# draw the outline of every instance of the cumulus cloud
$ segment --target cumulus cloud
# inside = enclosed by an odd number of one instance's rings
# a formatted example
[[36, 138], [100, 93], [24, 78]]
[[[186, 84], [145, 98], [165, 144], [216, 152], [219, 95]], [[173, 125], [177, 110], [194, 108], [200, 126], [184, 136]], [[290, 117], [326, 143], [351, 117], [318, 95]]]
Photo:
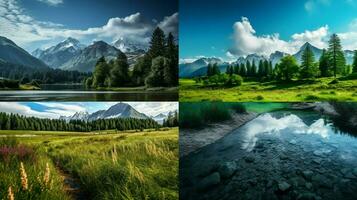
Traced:
[[[90, 27], [86, 29], [70, 29], [65, 27], [64, 25], [46, 21], [40, 21], [35, 19], [26, 13], [24, 9], [20, 7], [17, 0], [0, 0], [0, 35], [7, 37], [25, 48], [31, 46], [34, 42], [45, 41], [51, 42], [55, 39], [63, 39], [69, 37], [73, 37], [79, 39], [86, 39], [90, 41], [94, 38], [102, 40], [111, 40], [112, 42], [120, 38], [125, 38], [140, 43], [147, 43], [150, 39], [153, 29], [157, 26], [161, 27], [166, 32], [172, 32], [177, 37], [178, 13], [165, 17], [161, 22], [155, 22], [151, 20], [147, 20], [141, 13], [135, 13], [125, 17], [117, 17], [108, 19], [107, 23], [102, 26], [96, 27]], [[55, 4], [63, 3], [63, 0], [40, 0], [45, 2]]]
[[63, 0], [37, 0], [37, 1], [45, 3], [51, 6], [56, 6], [63, 3]]
[[258, 36], [255, 30], [251, 24], [248, 18], [242, 16], [242, 20], [237, 22], [233, 26], [234, 31], [233, 36], [234, 46], [229, 49], [226, 55], [229, 57], [239, 56], [243, 56], [254, 53], [267, 56], [276, 51], [282, 51], [288, 53], [296, 53], [301, 46], [306, 42], [308, 42], [317, 47], [322, 48], [326, 48], [326, 37], [328, 33], [328, 26], [326, 25], [315, 30], [311, 31], [307, 30], [302, 33], [296, 33], [291, 36], [291, 40], [287, 41], [280, 39], [279, 33], [276, 33], [269, 35]]
[[179, 20], [178, 13], [174, 13], [173, 15], [164, 17], [164, 19], [157, 25], [167, 34], [171, 32], [174, 36], [176, 39], [178, 36], [178, 26]]

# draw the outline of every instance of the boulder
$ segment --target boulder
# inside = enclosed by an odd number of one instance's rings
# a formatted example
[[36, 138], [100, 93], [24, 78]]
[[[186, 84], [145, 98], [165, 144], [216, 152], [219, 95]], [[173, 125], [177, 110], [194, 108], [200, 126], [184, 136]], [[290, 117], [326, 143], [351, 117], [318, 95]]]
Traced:
[[302, 173], [304, 178], [307, 180], [311, 180], [313, 173], [311, 170], [304, 170]]
[[237, 165], [236, 162], [232, 161], [230, 162], [226, 162], [219, 167], [218, 170], [219, 173], [221, 177], [225, 179], [231, 177], [237, 169]]
[[220, 183], [221, 180], [220, 175], [218, 172], [215, 172], [211, 174], [212, 175], [207, 176], [200, 181], [198, 187], [199, 190], [204, 190], [209, 188]]
[[288, 183], [284, 181], [283, 182], [279, 182], [278, 187], [278, 189], [282, 192], [284, 192], [290, 189], [291, 187], [292, 186]]

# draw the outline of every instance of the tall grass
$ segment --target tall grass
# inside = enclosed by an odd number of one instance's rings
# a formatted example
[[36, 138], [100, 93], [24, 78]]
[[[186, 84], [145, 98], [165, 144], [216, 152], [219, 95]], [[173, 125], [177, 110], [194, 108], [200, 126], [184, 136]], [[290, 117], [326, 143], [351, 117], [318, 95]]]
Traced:
[[83, 192], [92, 198], [101, 200], [110, 199], [153, 199], [157, 200], [170, 199], [178, 199], [178, 128], [163, 131], [161, 135], [155, 135], [155, 132], [148, 134], [129, 134], [125, 137], [119, 136], [104, 136], [93, 138], [83, 138], [76, 140], [67, 141], [65, 146], [58, 143], [49, 143], [48, 152], [51, 158], [62, 165], [63, 169], [78, 177], [82, 185], [81, 188]]
[[230, 119], [233, 112], [242, 113], [246, 112], [244, 105], [240, 103], [218, 102], [198, 102], [196, 103], [180, 103], [180, 127], [185, 128], [199, 128], [209, 123], [222, 121]]
[[[32, 147], [20, 143], [14, 138], [5, 137], [0, 139], [0, 197], [8, 197], [4, 199], [22, 200], [23, 199], [37, 199], [42, 200], [46, 199], [61, 200], [69, 199], [67, 195], [63, 190], [62, 181], [59, 175], [55, 171], [54, 165], [49, 164], [52, 162], [47, 157], [38, 152]], [[46, 170], [55, 172], [47, 177], [47, 185], [43, 184], [41, 177], [46, 173]]]

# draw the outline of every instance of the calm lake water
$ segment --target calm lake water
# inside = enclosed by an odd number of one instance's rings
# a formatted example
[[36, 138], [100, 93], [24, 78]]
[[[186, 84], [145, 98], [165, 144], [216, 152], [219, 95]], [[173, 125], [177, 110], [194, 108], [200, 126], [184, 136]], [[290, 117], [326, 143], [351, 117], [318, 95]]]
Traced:
[[171, 92], [163, 91], [107, 91], [87, 90], [84, 86], [80, 85], [41, 85], [42, 90], [22, 90], [18, 91], [12, 90], [0, 91], [0, 100], [3, 101], [177, 101], [178, 95], [176, 91]]
[[180, 159], [180, 199], [187, 199], [357, 199], [357, 133], [345, 128], [339, 129], [337, 120], [311, 111], [276, 111], [262, 114], [214, 143], [207, 146]]

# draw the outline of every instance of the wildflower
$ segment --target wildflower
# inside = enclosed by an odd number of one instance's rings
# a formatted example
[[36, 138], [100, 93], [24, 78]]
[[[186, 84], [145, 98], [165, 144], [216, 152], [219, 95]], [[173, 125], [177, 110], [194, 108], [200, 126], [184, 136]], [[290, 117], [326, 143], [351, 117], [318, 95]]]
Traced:
[[46, 167], [43, 181], [45, 186], [48, 186], [50, 182], [50, 170], [49, 165], [50, 164], [46, 163]]
[[8, 199], [10, 200], [14, 200], [15, 198], [14, 199], [14, 194], [11, 186], [9, 186], [8, 191]]
[[20, 169], [21, 181], [22, 189], [24, 190], [28, 190], [28, 182], [27, 175], [23, 164], [21, 161], [20, 165]]

